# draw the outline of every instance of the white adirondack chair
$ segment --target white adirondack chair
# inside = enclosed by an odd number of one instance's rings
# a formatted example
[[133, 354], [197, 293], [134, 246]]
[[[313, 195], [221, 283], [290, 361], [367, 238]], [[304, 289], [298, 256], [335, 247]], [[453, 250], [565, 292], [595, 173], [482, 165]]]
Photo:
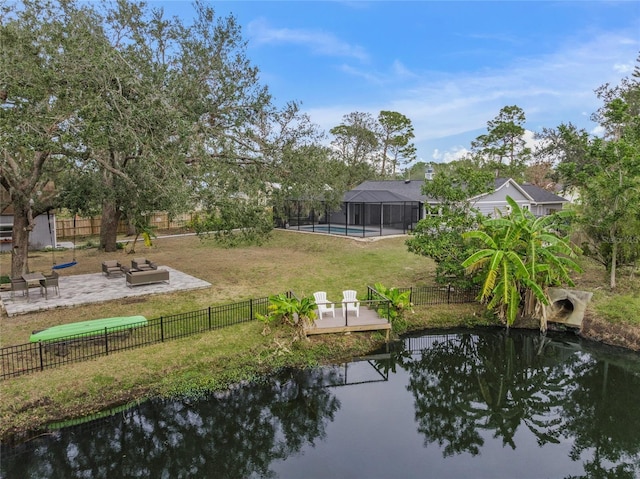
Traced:
[[319, 319], [322, 319], [324, 313], [332, 313], [332, 315], [335, 319], [335, 304], [331, 302], [327, 299], [327, 292], [315, 292], [314, 294], [315, 302], [317, 306]]
[[359, 317], [359, 309], [360, 303], [357, 299], [357, 292], [354, 290], [344, 290], [343, 293], [342, 307], [343, 311], [343, 316], [346, 317], [350, 311], [355, 311], [357, 317]]

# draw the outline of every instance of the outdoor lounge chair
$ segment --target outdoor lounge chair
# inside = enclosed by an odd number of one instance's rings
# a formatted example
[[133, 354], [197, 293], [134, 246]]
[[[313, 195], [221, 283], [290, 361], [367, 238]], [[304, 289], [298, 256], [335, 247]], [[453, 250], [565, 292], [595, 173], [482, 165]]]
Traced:
[[356, 311], [356, 317], [359, 317], [359, 309], [360, 303], [357, 299], [357, 292], [354, 290], [344, 290], [343, 293], [342, 307], [343, 311], [343, 316], [346, 317], [350, 311]]
[[145, 258], [138, 257], [132, 259], [131, 264], [132, 269], [140, 271], [155, 269], [157, 269], [157, 265]]
[[108, 277], [119, 277], [123, 275], [124, 271], [120, 263], [116, 260], [110, 260], [102, 262], [102, 273]]
[[315, 292], [314, 294], [315, 302], [317, 306], [319, 319], [323, 319], [322, 318], [323, 313], [331, 313], [335, 319], [335, 304], [327, 300], [327, 292]]

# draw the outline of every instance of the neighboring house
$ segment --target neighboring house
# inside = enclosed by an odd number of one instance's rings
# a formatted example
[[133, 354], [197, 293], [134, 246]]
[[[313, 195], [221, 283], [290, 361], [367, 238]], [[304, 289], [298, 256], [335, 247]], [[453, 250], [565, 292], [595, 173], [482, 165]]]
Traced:
[[507, 207], [506, 197], [509, 196], [521, 207], [530, 211], [536, 216], [545, 216], [553, 213], [562, 210], [563, 205], [569, 201], [549, 191], [531, 184], [524, 184], [520, 185], [510, 178], [499, 178], [495, 180], [495, 189], [493, 192], [477, 196], [471, 199], [471, 204], [487, 216], [493, 215], [499, 210], [506, 211]]
[[[45, 214], [34, 218], [35, 225], [29, 236], [29, 248], [36, 250], [52, 246], [55, 237], [55, 214], [51, 213], [49, 217]], [[4, 188], [0, 188], [0, 252], [11, 252], [13, 244], [12, 237], [14, 211], [13, 206], [10, 202], [9, 194]], [[51, 231], [49, 228], [51, 223]]]

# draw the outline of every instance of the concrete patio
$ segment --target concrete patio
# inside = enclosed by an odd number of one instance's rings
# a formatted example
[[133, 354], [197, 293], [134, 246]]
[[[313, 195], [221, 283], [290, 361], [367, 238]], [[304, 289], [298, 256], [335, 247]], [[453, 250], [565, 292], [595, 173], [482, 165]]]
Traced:
[[0, 303], [7, 315], [12, 316], [62, 307], [71, 307], [91, 303], [98, 303], [131, 297], [158, 294], [163, 294], [180, 291], [208, 288], [212, 284], [166, 266], [157, 267], [169, 271], [170, 277], [169, 283], [160, 283], [128, 287], [124, 277], [108, 278], [101, 273], [66, 276], [59, 276], [59, 296], [52, 290], [48, 292], [47, 297], [40, 292], [40, 288], [31, 288], [28, 297], [18, 293], [11, 299], [11, 291], [1, 291], [0, 296]]

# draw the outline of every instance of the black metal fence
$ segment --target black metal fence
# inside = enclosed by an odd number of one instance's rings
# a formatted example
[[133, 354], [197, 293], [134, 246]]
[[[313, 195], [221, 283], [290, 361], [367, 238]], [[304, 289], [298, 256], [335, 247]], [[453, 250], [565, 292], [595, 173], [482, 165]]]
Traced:
[[69, 336], [55, 340], [5, 347], [0, 349], [0, 379], [6, 379], [71, 363], [83, 361], [117, 352], [180, 338], [199, 333], [255, 320], [257, 313], [265, 315], [268, 313], [269, 298], [261, 298], [184, 313], [152, 319], [145, 324], [126, 329], [116, 328], [105, 328], [90, 336], [83, 335]]
[[397, 288], [402, 292], [411, 291], [410, 300], [412, 304], [416, 306], [426, 305], [457, 304], [472, 303], [476, 301], [480, 291], [479, 287], [463, 288], [458, 288], [451, 285], [445, 285], [441, 286], [427, 286], [404, 288]]
[[[256, 320], [256, 314], [268, 315], [269, 298], [265, 297], [184, 313], [152, 319], [145, 324], [127, 329], [115, 328], [106, 328], [89, 337], [85, 335], [69, 336], [55, 340], [24, 344], [0, 348], [0, 379], [6, 379], [71, 363], [83, 361], [117, 352], [180, 338], [233, 325]], [[420, 287], [397, 288], [401, 291], [411, 290], [411, 302], [415, 305], [457, 304], [474, 302], [479, 292], [479, 288], [459, 289], [449, 285]], [[368, 287], [367, 302], [389, 304], [389, 300], [373, 288]]]

